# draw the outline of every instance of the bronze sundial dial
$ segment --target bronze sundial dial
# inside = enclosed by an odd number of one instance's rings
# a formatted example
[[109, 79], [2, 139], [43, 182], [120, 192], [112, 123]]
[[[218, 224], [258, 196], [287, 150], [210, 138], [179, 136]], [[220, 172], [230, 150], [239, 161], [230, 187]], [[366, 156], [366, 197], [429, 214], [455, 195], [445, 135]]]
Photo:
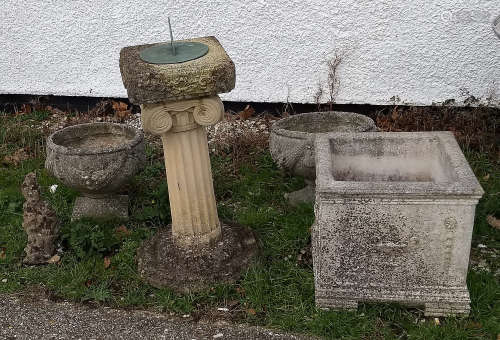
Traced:
[[207, 45], [197, 42], [174, 42], [170, 21], [170, 18], [168, 18], [169, 29], [170, 33], [170, 43], [160, 44], [147, 48], [140, 52], [140, 57], [143, 61], [154, 64], [175, 64], [197, 59], [207, 54], [209, 49]]

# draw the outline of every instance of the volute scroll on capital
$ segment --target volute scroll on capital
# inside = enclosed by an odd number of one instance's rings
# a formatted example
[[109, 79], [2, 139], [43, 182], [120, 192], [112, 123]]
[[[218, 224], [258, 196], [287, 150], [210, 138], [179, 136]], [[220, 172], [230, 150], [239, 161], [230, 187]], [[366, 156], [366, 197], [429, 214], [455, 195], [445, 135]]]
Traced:
[[206, 126], [213, 125], [223, 119], [224, 109], [223, 103], [218, 96], [213, 96], [199, 99], [153, 104], [145, 104], [141, 105], [141, 119], [144, 130], [151, 133], [160, 135], [169, 131], [178, 132], [189, 130], [186, 125], [183, 127], [177, 125], [179, 120], [172, 117], [185, 114], [191, 115], [195, 123], [202, 126]]
[[173, 121], [168, 109], [165, 105], [161, 104], [142, 104], [141, 107], [141, 118], [143, 129], [148, 132], [155, 134], [160, 135], [165, 133], [171, 129], [173, 125]]
[[199, 100], [199, 104], [194, 108], [193, 115], [194, 119], [199, 125], [206, 126], [213, 125], [222, 120], [224, 112], [224, 108], [223, 104], [221, 100], [217, 95], [213, 97], [209, 97]]

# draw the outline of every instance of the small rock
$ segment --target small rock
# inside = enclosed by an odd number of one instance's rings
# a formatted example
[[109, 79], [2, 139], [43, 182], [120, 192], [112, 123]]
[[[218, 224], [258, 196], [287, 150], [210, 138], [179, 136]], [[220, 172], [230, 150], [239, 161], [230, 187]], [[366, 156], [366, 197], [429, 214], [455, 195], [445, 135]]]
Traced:
[[219, 308], [217, 309], [218, 311], [229, 312], [229, 309], [227, 308]]
[[224, 337], [223, 336], [223, 334], [222, 333], [217, 333], [219, 334], [216, 334], [212, 337], [215, 339]]
[[191, 316], [189, 314], [185, 314], [181, 316], [184, 318], [188, 318]]
[[478, 268], [488, 271], [490, 271], [489, 268], [487, 261], [483, 259], [483, 260], [480, 261], [477, 266]]
[[488, 247], [486, 245], [482, 244], [478, 244], [477, 248], [478, 247], [480, 249], [485, 249]]
[[41, 198], [39, 186], [36, 178], [36, 174], [33, 171], [26, 176], [21, 188], [22, 193], [25, 199], [23, 207], [24, 212], [23, 217], [23, 227], [28, 237], [27, 245], [25, 249], [26, 256], [22, 262], [29, 265], [44, 264], [48, 263], [48, 260], [53, 258], [55, 251], [55, 242], [58, 236], [58, 222], [55, 211], [51, 208], [49, 204]]
[[2, 282], [3, 283], [7, 283], [8, 280], [6, 279], [2, 279], [1, 283]]

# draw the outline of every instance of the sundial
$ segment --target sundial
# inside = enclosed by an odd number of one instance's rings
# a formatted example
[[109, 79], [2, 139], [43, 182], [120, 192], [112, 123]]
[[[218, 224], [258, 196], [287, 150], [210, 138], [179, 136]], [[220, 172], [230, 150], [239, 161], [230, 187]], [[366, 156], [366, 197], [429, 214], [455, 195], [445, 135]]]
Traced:
[[197, 42], [174, 42], [170, 19], [168, 18], [169, 29], [170, 33], [170, 43], [160, 44], [147, 48], [140, 52], [140, 58], [147, 63], [156, 64], [176, 64], [197, 59], [207, 54], [209, 49], [207, 45]]

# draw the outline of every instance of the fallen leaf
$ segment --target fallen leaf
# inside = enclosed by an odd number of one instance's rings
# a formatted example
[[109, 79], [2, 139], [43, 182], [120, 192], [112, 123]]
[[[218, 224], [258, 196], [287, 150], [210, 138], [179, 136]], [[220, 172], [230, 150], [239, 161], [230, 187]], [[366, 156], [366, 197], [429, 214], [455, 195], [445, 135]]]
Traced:
[[488, 181], [490, 177], [490, 174], [488, 174], [484, 176], [483, 179], [483, 180]]
[[131, 113], [131, 110], [128, 110], [128, 104], [123, 102], [112, 101], [112, 105], [114, 112], [114, 114], [115, 118], [121, 121], [125, 120]]
[[124, 121], [131, 113], [130, 109], [125, 111], [116, 111], [115, 116], [115, 118], [121, 121]]
[[85, 283], [86, 286], [89, 287], [92, 285], [92, 281], [91, 280], [87, 280]]
[[476, 322], [472, 321], [467, 324], [468, 329], [469, 328], [473, 328], [478, 329], [482, 328], [482, 324], [478, 322]]
[[0, 259], [5, 259], [6, 257], [6, 248], [2, 247], [1, 249], [0, 247]]
[[57, 255], [52, 256], [48, 261], [47, 259], [47, 263], [52, 264], [54, 264], [59, 263], [59, 262], [61, 258], [60, 256], [56, 254]]
[[3, 163], [10, 165], [18, 166], [20, 163], [30, 158], [25, 148], [21, 148], [16, 151], [11, 155], [4, 156]]
[[496, 229], [500, 230], [500, 219], [495, 218], [493, 215], [488, 215], [487, 217], [487, 221], [490, 226]]
[[228, 302], [228, 306], [232, 308], [238, 305], [239, 303], [239, 301], [237, 300], [232, 300]]
[[111, 258], [109, 257], [104, 257], [104, 268], [106, 269], [110, 267], [111, 262]]
[[131, 233], [127, 228], [125, 225], [121, 225], [115, 229], [115, 233], [122, 236], [130, 235]]
[[392, 120], [396, 121], [399, 117], [399, 112], [397, 111], [399, 111], [397, 107], [395, 107], [392, 112], [391, 116]]
[[32, 112], [32, 108], [31, 105], [27, 104], [23, 104], [21, 105], [21, 109], [20, 113], [30, 114]]
[[57, 108], [55, 108], [51, 106], [46, 106], [45, 109], [46, 110], [53, 114], [60, 115], [64, 115], [67, 114], [63, 111]]
[[112, 101], [112, 105], [114, 110], [117, 111], [126, 111], [128, 107], [127, 103], [115, 101]]
[[252, 116], [254, 115], [255, 111], [250, 105], [247, 105], [244, 110], [239, 112], [238, 114], [241, 120], [246, 120]]
[[247, 310], [248, 314], [255, 315], [257, 314], [255, 309], [252, 308]]

